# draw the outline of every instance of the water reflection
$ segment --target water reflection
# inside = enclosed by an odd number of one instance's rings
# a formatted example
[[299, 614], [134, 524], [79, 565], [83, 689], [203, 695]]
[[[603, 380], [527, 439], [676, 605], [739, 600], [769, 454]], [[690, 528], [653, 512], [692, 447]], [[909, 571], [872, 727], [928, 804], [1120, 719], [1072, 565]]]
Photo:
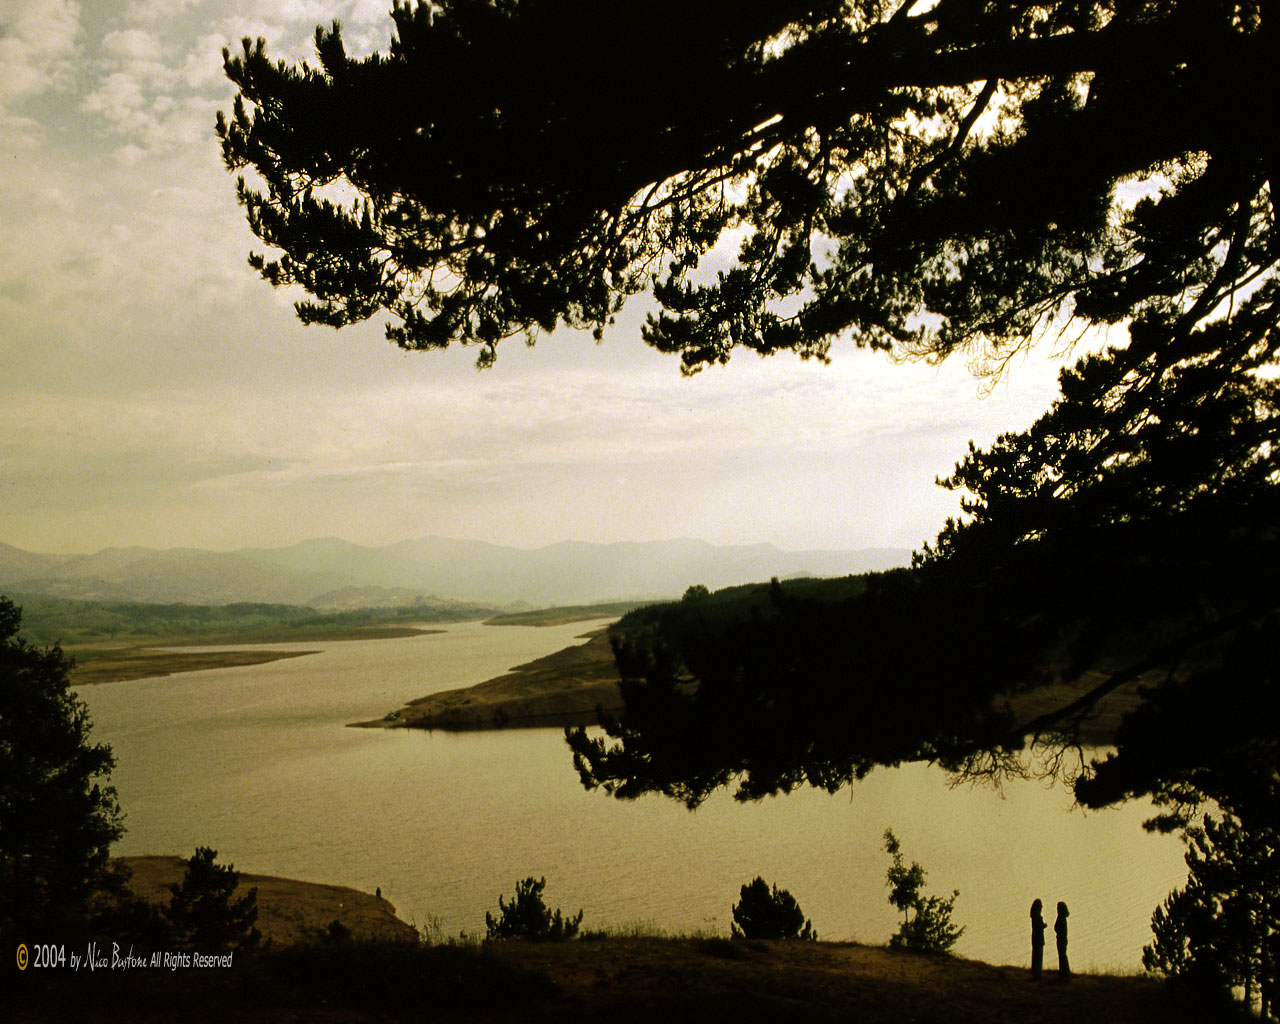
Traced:
[[558, 730], [449, 734], [343, 728], [428, 692], [476, 682], [571, 643], [585, 625], [548, 628], [486, 627], [474, 623], [449, 627], [446, 633], [401, 640], [332, 644], [320, 654], [262, 665], [86, 688], [98, 736], [114, 746], [119, 762], [115, 777], [129, 826], [120, 853], [185, 853], [205, 843], [242, 869], [382, 890], [406, 919], [450, 933], [483, 931], [484, 912], [525, 875], [547, 876], [547, 901], [571, 911], [586, 908], [585, 928], [650, 922], [669, 930], [726, 932], [740, 885], [758, 874], [793, 892], [822, 938], [884, 943], [897, 925], [887, 898], [881, 834], [892, 826], [908, 857], [925, 865], [930, 892], [961, 891], [954, 918], [967, 928], [955, 952], [999, 963], [1028, 963], [1027, 909], [1034, 898], [1071, 904], [1073, 967], [1135, 971], [1153, 907], [1185, 877], [1179, 840], [1142, 833], [1146, 805], [1092, 813], [1071, 810], [1070, 793], [1029, 782], [992, 789], [950, 789], [943, 774], [920, 764], [876, 772], [854, 789], [833, 797], [809, 790], [744, 806], [721, 793], [694, 812], [655, 796], [624, 804], [581, 789]]

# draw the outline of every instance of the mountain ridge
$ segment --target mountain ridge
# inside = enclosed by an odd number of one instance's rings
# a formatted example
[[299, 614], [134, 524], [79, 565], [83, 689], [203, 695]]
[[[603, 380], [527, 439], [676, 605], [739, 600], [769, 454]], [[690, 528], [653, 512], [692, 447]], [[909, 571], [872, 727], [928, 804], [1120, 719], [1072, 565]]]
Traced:
[[427, 535], [372, 548], [329, 536], [275, 548], [243, 547], [229, 552], [192, 548], [109, 547], [89, 554], [43, 555], [0, 542], [0, 592], [11, 590], [79, 599], [214, 604], [253, 601], [337, 607], [357, 598], [367, 604], [402, 603], [409, 597], [541, 606], [671, 598], [697, 583], [713, 589], [777, 577], [846, 575], [907, 565], [911, 552], [894, 548], [786, 551], [769, 544], [719, 545], [692, 539], [610, 542], [561, 541], [534, 549]]

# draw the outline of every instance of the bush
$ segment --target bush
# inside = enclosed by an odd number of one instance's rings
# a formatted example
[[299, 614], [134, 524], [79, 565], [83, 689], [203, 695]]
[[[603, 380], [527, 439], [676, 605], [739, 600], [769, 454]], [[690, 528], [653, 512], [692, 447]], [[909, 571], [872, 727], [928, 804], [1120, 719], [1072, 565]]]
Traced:
[[761, 876], [742, 886], [739, 901], [732, 909], [734, 921], [731, 930], [734, 938], [761, 939], [789, 939], [816, 940], [817, 936], [810, 921], [806, 920], [795, 898], [787, 890], [779, 890], [775, 884], [771, 889]]
[[577, 935], [583, 916], [581, 908], [576, 916], [565, 919], [558, 908], [552, 913], [541, 896], [547, 880], [530, 877], [517, 883], [515, 896], [509, 904], [499, 895], [499, 917], [486, 913], [487, 939], [494, 940], [518, 938], [536, 941], [559, 941], [571, 939]]
[[893, 857], [893, 863], [887, 874], [887, 883], [890, 888], [889, 902], [905, 915], [899, 929], [890, 939], [890, 946], [928, 953], [948, 953], [964, 931], [963, 927], [952, 925], [951, 918], [955, 901], [959, 894], [956, 889], [949, 898], [921, 895], [926, 873], [916, 861], [908, 869], [904, 864], [899, 843], [890, 829], [884, 833], [886, 851]]

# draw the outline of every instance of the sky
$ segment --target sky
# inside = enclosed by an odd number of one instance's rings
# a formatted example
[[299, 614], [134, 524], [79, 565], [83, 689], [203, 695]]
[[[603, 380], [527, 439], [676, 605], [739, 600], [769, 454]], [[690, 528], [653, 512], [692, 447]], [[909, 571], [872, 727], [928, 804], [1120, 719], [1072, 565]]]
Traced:
[[599, 345], [587, 334], [560, 330], [528, 350], [519, 339], [501, 345], [495, 368], [478, 371], [473, 350], [405, 354], [384, 339], [382, 320], [340, 330], [300, 325], [291, 308], [300, 293], [273, 290], [246, 265], [248, 251], [261, 248], [245, 221], [213, 131], [217, 110], [230, 110], [234, 89], [223, 75], [221, 49], [263, 36], [273, 58], [311, 60], [314, 26], [340, 19], [349, 55], [385, 50], [392, 28], [386, 0], [7, 0], [0, 7], [0, 435], [0, 542], [43, 553], [91, 552], [109, 546], [236, 548], [332, 537], [372, 546], [433, 534], [530, 548], [571, 539], [599, 543], [690, 537], [718, 544], [771, 543], [783, 549], [917, 548], [958, 512], [958, 496], [936, 486], [967, 449], [1030, 424], [1053, 400], [1061, 354], [1045, 343], [1018, 357], [996, 381], [981, 378], [961, 356], [937, 366], [901, 363], [837, 342], [829, 365], [746, 353], [691, 378], [639, 339], [647, 299], [634, 298]]

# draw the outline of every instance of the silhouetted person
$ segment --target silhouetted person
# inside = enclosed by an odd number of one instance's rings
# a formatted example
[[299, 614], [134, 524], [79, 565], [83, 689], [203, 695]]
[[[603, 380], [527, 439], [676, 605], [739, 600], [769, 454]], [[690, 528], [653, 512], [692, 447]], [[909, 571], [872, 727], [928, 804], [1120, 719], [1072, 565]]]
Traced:
[[1041, 977], [1043, 966], [1043, 957], [1047, 925], [1042, 916], [1042, 901], [1036, 898], [1030, 908], [1032, 953], [1031, 968], [1032, 977], [1037, 980]]
[[1059, 900], [1057, 907], [1057, 915], [1054, 926], [1058, 956], [1058, 974], [1060, 982], [1070, 980], [1071, 974], [1067, 953], [1068, 939], [1068, 931], [1067, 920], [1069, 913], [1066, 903]]

